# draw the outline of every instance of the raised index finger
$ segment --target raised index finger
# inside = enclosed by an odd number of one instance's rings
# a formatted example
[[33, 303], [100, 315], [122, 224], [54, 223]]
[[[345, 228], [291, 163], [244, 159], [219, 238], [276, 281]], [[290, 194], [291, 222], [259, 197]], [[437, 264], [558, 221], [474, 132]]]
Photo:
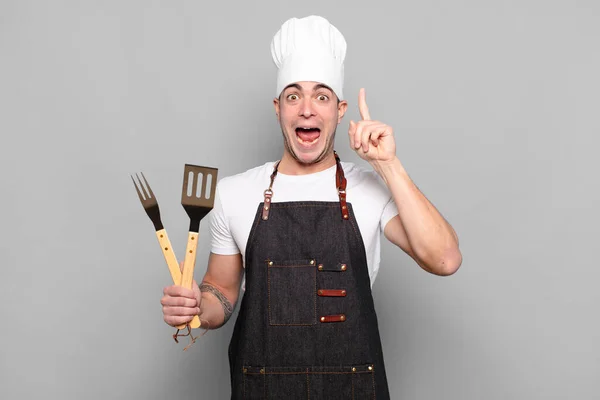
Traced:
[[366, 98], [365, 89], [361, 88], [359, 92], [359, 98], [358, 102], [359, 106], [359, 110], [362, 120], [371, 120], [367, 104], [366, 103]]

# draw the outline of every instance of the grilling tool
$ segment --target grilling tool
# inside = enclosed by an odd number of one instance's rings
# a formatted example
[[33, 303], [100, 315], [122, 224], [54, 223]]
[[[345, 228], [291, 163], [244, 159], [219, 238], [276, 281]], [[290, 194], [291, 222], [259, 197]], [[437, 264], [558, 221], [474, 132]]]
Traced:
[[185, 164], [181, 203], [190, 218], [190, 223], [182, 277], [181, 286], [188, 288], [192, 287], [200, 222], [213, 208], [216, 190], [218, 169], [188, 164]]
[[[140, 200], [147, 214], [150, 218], [156, 230], [156, 235], [173, 280], [174, 284], [179, 285], [181, 281], [182, 274], [178, 262], [174, 253], [169, 239], [166, 230], [163, 225], [160, 216], [160, 212], [157, 200], [150, 187], [143, 173], [141, 174], [145, 184], [145, 188], [140, 179], [139, 175], [136, 174], [139, 184], [135, 180], [132, 175], [131, 177]], [[200, 327], [200, 321], [197, 315], [193, 319], [190, 323], [190, 328], [196, 328]]]

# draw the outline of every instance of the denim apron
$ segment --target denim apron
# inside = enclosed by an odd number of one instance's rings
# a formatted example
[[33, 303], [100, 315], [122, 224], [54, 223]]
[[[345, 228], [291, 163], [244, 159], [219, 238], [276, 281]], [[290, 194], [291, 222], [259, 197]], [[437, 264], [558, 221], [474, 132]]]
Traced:
[[271, 203], [273, 185], [279, 164], [276, 164], [263, 202], [259, 204], [247, 244], [245, 260], [245, 291], [229, 348], [229, 357], [233, 399], [390, 399], [376, 315], [371, 290], [364, 244], [350, 204], [346, 202], [346, 182], [339, 158], [336, 153], [336, 181], [340, 202], [322, 202], [312, 201]]

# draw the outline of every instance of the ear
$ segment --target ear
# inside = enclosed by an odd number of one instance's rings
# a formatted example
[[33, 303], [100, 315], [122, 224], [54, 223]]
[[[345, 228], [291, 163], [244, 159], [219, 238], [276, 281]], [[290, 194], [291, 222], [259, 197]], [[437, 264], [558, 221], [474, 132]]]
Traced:
[[338, 122], [336, 123], [340, 124], [343, 117], [344, 116], [348, 106], [347, 101], [343, 100], [339, 102], [338, 107]]
[[273, 101], [273, 103], [275, 111], [278, 121], [279, 121], [280, 117], [280, 107], [279, 100], [278, 98], [274, 98]]

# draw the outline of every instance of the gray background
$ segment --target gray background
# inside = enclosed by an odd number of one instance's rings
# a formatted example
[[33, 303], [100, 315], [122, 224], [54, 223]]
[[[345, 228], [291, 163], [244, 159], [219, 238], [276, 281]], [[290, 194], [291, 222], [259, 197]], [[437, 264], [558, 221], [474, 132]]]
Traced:
[[[451, 1], [286, 2], [116, 1], [0, 1], [0, 157], [2, 213], [0, 287], [0, 399], [102, 399], [229, 398], [229, 380], [226, 352], [233, 324], [207, 334], [187, 353], [169, 337], [174, 331], [163, 323], [159, 299], [170, 279], [150, 223], [135, 194], [129, 174], [143, 170], [158, 197], [165, 224], [180, 259], [184, 250], [188, 220], [179, 202], [184, 163], [217, 166], [222, 178], [281, 156], [280, 133], [271, 104], [276, 74], [268, 51], [271, 38], [286, 18], [319, 13], [342, 30], [348, 43], [345, 90], [350, 107], [335, 144], [343, 160], [361, 162], [347, 145], [347, 122], [358, 117], [356, 94], [365, 86], [372, 116], [395, 127], [399, 157], [415, 182], [457, 230], [464, 258], [461, 270], [450, 278], [435, 277], [419, 269], [405, 254], [385, 241], [380, 274], [374, 288], [392, 396], [397, 399], [599, 399], [600, 337], [597, 247], [599, 218], [598, 151], [600, 127], [600, 4], [596, 1]], [[206, 223], [202, 225], [196, 277], [203, 277], [209, 250]]]

